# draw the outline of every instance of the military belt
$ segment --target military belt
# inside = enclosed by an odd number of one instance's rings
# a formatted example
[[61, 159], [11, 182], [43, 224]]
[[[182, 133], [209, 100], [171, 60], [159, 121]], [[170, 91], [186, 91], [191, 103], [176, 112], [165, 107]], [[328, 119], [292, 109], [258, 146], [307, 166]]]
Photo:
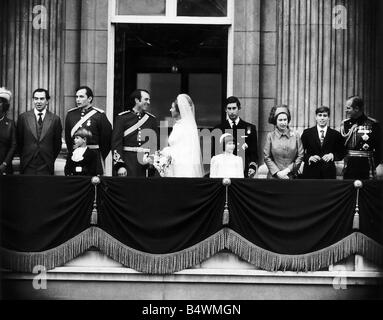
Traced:
[[124, 152], [125, 151], [136, 152], [144, 152], [142, 153], [150, 152], [150, 149], [146, 148], [138, 147], [123, 147]]
[[349, 150], [347, 154], [348, 156], [353, 157], [362, 157], [369, 158], [373, 156], [373, 153], [369, 151], [363, 151]]

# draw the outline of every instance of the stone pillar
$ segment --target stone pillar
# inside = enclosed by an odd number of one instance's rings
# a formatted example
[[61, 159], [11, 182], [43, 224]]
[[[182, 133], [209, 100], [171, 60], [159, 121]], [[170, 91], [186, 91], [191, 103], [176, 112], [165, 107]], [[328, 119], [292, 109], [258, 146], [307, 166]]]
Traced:
[[[278, 0], [278, 47], [277, 102], [288, 104], [292, 111], [292, 126], [301, 131], [308, 126], [312, 126], [315, 122], [314, 116], [316, 107], [322, 105], [330, 106], [331, 112], [331, 126], [338, 128], [345, 115], [344, 110], [345, 101], [350, 95], [358, 94], [363, 97], [366, 102], [366, 110], [372, 117], [377, 112], [374, 104], [376, 79], [374, 75], [376, 66], [375, 47], [377, 1], [342, 0]], [[340, 5], [344, 7], [335, 7]]]
[[241, 112], [241, 116], [244, 120], [255, 124], [259, 127], [259, 118], [258, 114], [259, 108], [259, 91], [260, 37], [260, 10], [261, 0], [241, 0], [235, 2], [234, 35], [234, 65], [233, 74], [234, 83], [233, 94], [239, 98], [243, 107]]
[[2, 46], [0, 65], [0, 86], [5, 86], [12, 91], [13, 95], [9, 117], [15, 119], [20, 114], [32, 108], [32, 92], [39, 87], [45, 88], [49, 90], [51, 97], [49, 109], [62, 117], [63, 112], [60, 107], [62, 103], [62, 80], [63, 42], [63, 0], [43, 0], [39, 1], [27, 0], [5, 0], [0, 3], [0, 39]]

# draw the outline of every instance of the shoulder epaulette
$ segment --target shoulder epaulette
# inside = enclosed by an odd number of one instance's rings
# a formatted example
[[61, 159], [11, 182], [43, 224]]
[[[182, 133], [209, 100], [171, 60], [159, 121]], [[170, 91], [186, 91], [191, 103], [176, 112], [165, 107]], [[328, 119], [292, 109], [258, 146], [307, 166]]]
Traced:
[[145, 110], [146, 115], [147, 113], [148, 115], [153, 117], [155, 118], [157, 117], [152, 114], [146, 111]]
[[94, 107], [92, 108], [101, 113], [105, 113], [105, 111], [101, 109]]
[[126, 111], [121, 112], [117, 115], [119, 116], [132, 112], [130, 110], [126, 110]]
[[66, 112], [69, 112], [74, 111], [79, 109], [79, 107], [75, 107], [70, 109]]

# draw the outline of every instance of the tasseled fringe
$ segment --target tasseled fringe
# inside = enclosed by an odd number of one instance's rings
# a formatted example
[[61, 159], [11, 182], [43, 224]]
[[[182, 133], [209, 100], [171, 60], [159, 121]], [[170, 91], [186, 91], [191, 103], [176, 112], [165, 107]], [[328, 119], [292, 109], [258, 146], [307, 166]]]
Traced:
[[127, 267], [131, 268], [140, 272], [151, 274], [169, 274], [186, 269], [190, 268], [200, 263], [216, 254], [225, 248], [225, 232], [222, 230], [211, 236], [205, 240], [195, 245], [184, 250], [168, 254], [151, 254], [135, 250], [121, 243], [103, 231], [99, 230], [103, 233], [102, 240], [97, 247], [108, 256], [112, 259], [122, 264]]
[[378, 265], [383, 265], [383, 246], [371, 239], [360, 233], [353, 233], [340, 241], [330, 246], [320, 250], [306, 254], [298, 255], [286, 255], [274, 253], [261, 248], [253, 244], [235, 232], [228, 229], [227, 248], [239, 257], [258, 268], [268, 271], [288, 270], [293, 271], [318, 271], [342, 260], [354, 254], [362, 255], [372, 262]]
[[216, 254], [225, 248], [225, 233], [223, 229], [205, 240], [193, 246], [178, 252], [167, 254], [150, 254], [133, 249], [120, 242], [102, 230], [96, 227], [91, 227], [77, 236], [56, 248], [42, 252], [17, 252], [4, 249], [0, 249], [2, 260], [2, 266], [7, 269], [17, 272], [32, 272], [34, 267], [39, 265], [43, 266], [48, 270], [61, 266], [77, 257], [92, 247], [95, 247], [112, 259], [128, 267], [143, 273], [154, 274], [170, 274], [182, 270], [190, 268], [200, 263]]
[[39, 252], [21, 252], [11, 251], [0, 247], [0, 252], [2, 259], [1, 263], [3, 268], [18, 272], [33, 272], [33, 268], [37, 266], [44, 266], [46, 270], [50, 270], [56, 267], [61, 266], [77, 257], [92, 247], [95, 241], [96, 235], [96, 228], [88, 228], [88, 229], [59, 246], [50, 250]]
[[43, 252], [18, 252], [0, 249], [2, 267], [17, 272], [32, 272], [35, 266], [42, 265], [48, 270], [61, 266], [93, 247], [97, 248], [109, 257], [125, 266], [146, 274], [169, 274], [193, 267], [223, 250], [227, 249], [244, 260], [258, 268], [268, 271], [286, 270], [297, 271], [316, 271], [338, 262], [354, 254], [358, 254], [378, 265], [383, 266], [383, 247], [375, 241], [360, 233], [353, 233], [342, 240], [326, 248], [311, 253], [300, 255], [284, 255], [271, 252], [256, 246], [232, 230], [225, 228], [201, 242], [191, 247], [177, 252], [166, 254], [151, 254], [133, 249], [118, 241], [104, 231], [96, 227], [91, 227], [72, 239], [57, 247]]

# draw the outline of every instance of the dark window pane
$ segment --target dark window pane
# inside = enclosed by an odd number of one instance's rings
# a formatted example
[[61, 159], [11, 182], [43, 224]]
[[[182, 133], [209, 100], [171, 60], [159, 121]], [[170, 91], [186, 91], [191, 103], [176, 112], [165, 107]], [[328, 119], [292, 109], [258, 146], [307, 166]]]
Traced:
[[221, 117], [221, 107], [222, 85], [222, 78], [221, 74], [189, 74], [189, 91], [195, 105], [196, 113], [196, 119], [198, 127], [212, 127], [220, 123]]
[[117, 0], [117, 14], [120, 15], [165, 15], [166, 0]]
[[227, 16], [227, 0], [177, 0], [177, 16], [197, 16], [218, 17], [222, 17]]

